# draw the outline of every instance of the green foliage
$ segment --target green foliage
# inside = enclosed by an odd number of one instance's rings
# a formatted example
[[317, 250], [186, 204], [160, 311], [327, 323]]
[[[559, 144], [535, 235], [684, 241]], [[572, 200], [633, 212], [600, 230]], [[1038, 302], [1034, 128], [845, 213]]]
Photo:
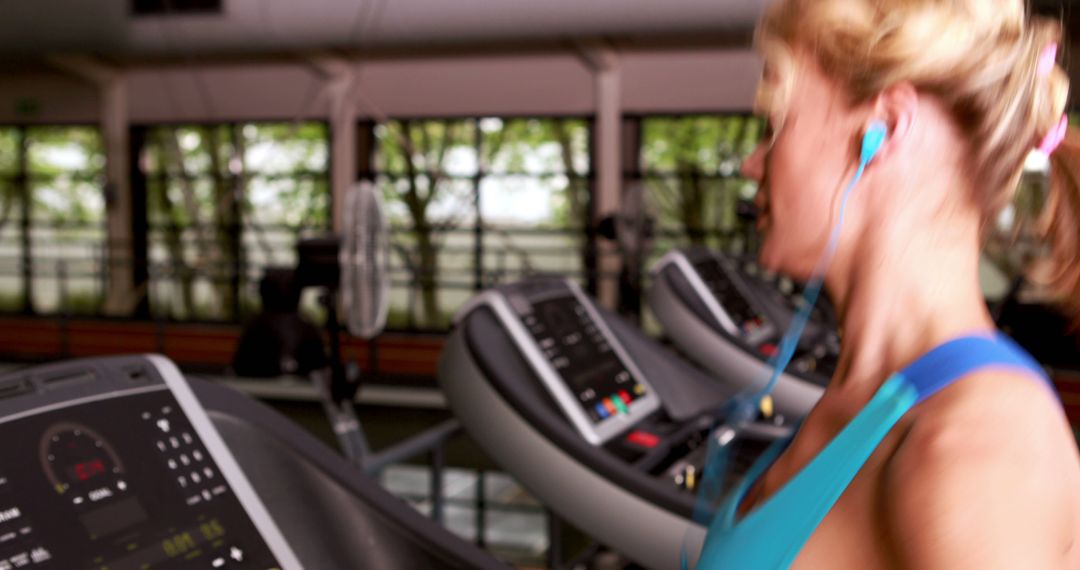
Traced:
[[[505, 119], [490, 117], [472, 120], [439, 119], [415, 121], [395, 120], [375, 127], [377, 146], [375, 165], [391, 222], [399, 229], [394, 233], [395, 255], [419, 298], [413, 322], [400, 307], [407, 327], [444, 328], [452, 311], [443, 311], [440, 303], [453, 297], [447, 282], [470, 280], [474, 265], [468, 234], [453, 231], [463, 225], [483, 220], [486, 236], [505, 235], [500, 231], [510, 223], [489, 212], [493, 201], [537, 200], [537, 191], [548, 197], [551, 214], [545, 219], [519, 209], [515, 213], [529, 220], [529, 227], [583, 227], [588, 203], [589, 134], [587, 121], [566, 119]], [[511, 247], [508, 240], [501, 240], [502, 247]]]
[[[291, 262], [295, 237], [305, 229], [326, 229], [330, 223], [330, 195], [328, 177], [329, 136], [324, 123], [253, 123], [239, 124], [165, 126], [151, 130], [142, 161], [147, 178], [152, 262], [174, 272], [165, 278], [173, 283], [166, 306], [173, 318], [233, 319], [251, 310], [248, 276], [259, 274], [259, 264]], [[211, 283], [199, 285], [195, 276], [211, 270], [219, 275]]]
[[62, 311], [70, 315], [80, 315], [91, 316], [100, 314], [103, 307], [104, 297], [101, 293], [88, 291], [70, 292], [63, 301]]
[[[6, 230], [5, 238], [17, 243], [15, 256], [20, 256], [22, 240], [30, 240], [33, 257], [30, 280], [11, 280], [18, 285], [0, 293], [0, 311], [22, 310], [25, 292], [33, 290], [36, 309], [47, 312], [66, 309], [56, 306], [60, 285], [52, 273], [55, 269], [52, 258], [59, 264], [80, 264], [89, 269], [79, 270], [98, 274], [102, 269], [94, 253], [104, 239], [105, 206], [102, 189], [105, 161], [102, 141], [97, 129], [89, 127], [52, 126], [48, 127], [0, 127], [0, 231]], [[87, 284], [85, 280], [78, 283], [69, 283], [62, 301], [71, 305], [68, 310], [80, 313], [98, 311], [101, 295], [95, 292], [96, 283]], [[31, 227], [26, 236], [22, 224], [15, 223], [26, 215], [27, 208]], [[18, 184], [18, 175], [25, 175], [26, 186]]]
[[[21, 163], [25, 160], [31, 200], [31, 215], [35, 222], [54, 224], [81, 224], [100, 223], [104, 218], [104, 201], [102, 193], [104, 158], [103, 143], [97, 130], [90, 127], [65, 127], [52, 126], [19, 128], [14, 127], [0, 128], [0, 177], [9, 178], [17, 173]], [[11, 210], [17, 210], [21, 198], [15, 194], [18, 190], [12, 183], [0, 185], [0, 226], [10, 219]], [[21, 158], [24, 147], [26, 155]]]
[[472, 176], [476, 170], [475, 155], [470, 162], [467, 157], [458, 160], [462, 165], [447, 172], [447, 156], [451, 149], [471, 153], [475, 149], [476, 123], [470, 120], [435, 120], [417, 121], [395, 120], [376, 127], [378, 146], [375, 163], [380, 172], [392, 174], [408, 174], [413, 171], [435, 176], [446, 174], [461, 176]]
[[517, 119], [503, 120], [495, 118], [480, 119], [485, 172], [495, 174], [524, 174], [534, 176], [557, 174], [581, 176], [587, 174], [589, 166], [588, 145], [589, 135], [587, 122], [583, 120], [563, 119]]
[[[375, 165], [378, 172], [385, 175], [381, 183], [393, 221], [405, 225], [435, 221], [428, 216], [443, 217], [450, 213], [456, 214], [454, 223], [464, 217], [462, 210], [471, 207], [472, 182], [479, 177], [498, 175], [521, 175], [543, 180], [553, 196], [570, 191], [567, 179], [587, 176], [589, 164], [588, 143], [588, 123], [583, 120], [559, 119], [502, 119], [489, 117], [476, 120], [453, 120], [393, 121], [375, 128], [377, 143]], [[582, 203], [580, 197], [565, 202]], [[583, 184], [574, 183], [579, 194]], [[552, 225], [565, 225], [556, 219]], [[468, 183], [453, 183], [453, 179]]]
[[17, 129], [8, 127], [10, 128], [0, 128], [0, 177], [14, 175], [18, 168], [18, 163], [17, 158], [19, 142]]
[[417, 317], [409, 314], [408, 309], [401, 307], [391, 307], [387, 315], [386, 328], [400, 330], [444, 330], [449, 328], [456, 310], [440, 310], [437, 316], [430, 318], [426, 316]]
[[[661, 229], [682, 234], [692, 243], [705, 243], [707, 236], [718, 231], [730, 234], [746, 230], [735, 216], [737, 200], [750, 198], [756, 190], [752, 183], [740, 178], [739, 171], [742, 162], [753, 150], [761, 136], [763, 124], [760, 119], [741, 115], [723, 116], [657, 117], [643, 119], [642, 125], [641, 162], [650, 204], [654, 205]], [[674, 246], [685, 244], [685, 240], [679, 240], [667, 245]]]
[[27, 128], [29, 170], [31, 174], [44, 177], [81, 174], [87, 177], [93, 177], [102, 175], [105, 164], [103, 141], [97, 128], [89, 127], [63, 127], [49, 126]]
[[24, 297], [22, 293], [18, 291], [0, 291], [0, 312], [7, 313], [19, 312], [23, 309], [24, 305], [23, 306]]
[[[248, 223], [262, 225], [304, 226], [325, 227], [329, 221], [329, 194], [327, 190], [328, 132], [322, 123], [272, 123], [205, 126], [158, 127], [150, 135], [151, 144], [144, 161], [151, 186], [151, 220], [189, 225], [212, 222], [220, 213], [220, 205], [216, 204], [213, 184], [240, 184]], [[185, 201], [184, 209], [169, 213], [167, 203], [178, 204]], [[192, 196], [185, 196], [183, 186], [186, 179], [192, 180]], [[168, 181], [163, 189], [161, 183], [162, 177]]]

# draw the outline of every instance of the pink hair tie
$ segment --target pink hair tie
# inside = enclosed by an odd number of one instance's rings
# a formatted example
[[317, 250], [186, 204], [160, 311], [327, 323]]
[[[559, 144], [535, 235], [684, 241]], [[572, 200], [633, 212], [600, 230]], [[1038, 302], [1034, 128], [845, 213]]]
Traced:
[[1037, 148], [1039, 152], [1048, 157], [1054, 152], [1065, 138], [1068, 126], [1068, 117], [1063, 115], [1060, 122], [1048, 132]]
[[1047, 45], [1040, 55], [1037, 67], [1037, 76], [1044, 77], [1050, 74], [1056, 64], [1056, 59], [1058, 48], [1058, 44], [1055, 42]]

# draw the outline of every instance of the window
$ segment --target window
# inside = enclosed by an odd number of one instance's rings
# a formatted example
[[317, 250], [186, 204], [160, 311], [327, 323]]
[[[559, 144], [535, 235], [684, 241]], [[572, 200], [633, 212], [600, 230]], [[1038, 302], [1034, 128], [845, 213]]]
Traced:
[[706, 245], [727, 250], [744, 251], [752, 249], [754, 238], [753, 227], [737, 217], [737, 201], [751, 199], [756, 192], [756, 184], [741, 177], [739, 173], [742, 161], [752, 152], [761, 136], [763, 124], [760, 119], [744, 115], [715, 116], [703, 115], [679, 117], [646, 117], [641, 120], [640, 174], [644, 182], [647, 199], [657, 219], [658, 233], [654, 250], [660, 252], [691, 244]]
[[393, 287], [389, 325], [396, 328], [439, 330], [446, 327], [454, 311], [478, 289], [537, 270], [581, 275], [584, 271], [585, 221], [588, 212], [589, 180], [589, 122], [581, 119], [553, 118], [488, 118], [472, 119], [394, 120], [375, 127], [375, 180], [383, 190], [393, 230]]
[[258, 305], [258, 281], [265, 266], [296, 266], [295, 242], [302, 233], [330, 230], [330, 195], [328, 187], [328, 135], [324, 123], [277, 124], [249, 123], [245, 124], [162, 126], [149, 129], [141, 161], [147, 189], [147, 212], [151, 310], [157, 316], [185, 320], [236, 321], [255, 311]]
[[46, 314], [99, 312], [103, 298], [104, 284], [105, 204], [103, 186], [104, 157], [100, 135], [96, 128], [75, 126], [0, 127], [0, 310]]

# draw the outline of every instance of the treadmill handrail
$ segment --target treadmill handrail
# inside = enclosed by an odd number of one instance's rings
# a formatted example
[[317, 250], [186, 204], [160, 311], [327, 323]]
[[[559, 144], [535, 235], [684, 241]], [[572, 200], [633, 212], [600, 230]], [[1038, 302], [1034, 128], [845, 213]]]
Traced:
[[470, 543], [456, 537], [444, 528], [416, 511], [405, 502], [382, 490], [377, 481], [349, 463], [312, 435], [287, 422], [264, 404], [253, 400], [228, 387], [189, 377], [188, 381], [196, 396], [211, 416], [220, 413], [242, 418], [254, 424], [304, 458], [312, 465], [388, 520], [399, 524], [404, 531], [417, 533], [426, 539], [420, 546], [433, 546], [443, 558], [450, 558], [460, 561], [463, 568], [490, 570], [509, 568]]

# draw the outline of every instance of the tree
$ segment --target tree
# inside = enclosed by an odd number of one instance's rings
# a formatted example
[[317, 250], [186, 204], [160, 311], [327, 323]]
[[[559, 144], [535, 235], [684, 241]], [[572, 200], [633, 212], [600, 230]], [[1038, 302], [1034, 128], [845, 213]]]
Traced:
[[546, 191], [550, 213], [545, 217], [536, 212], [515, 220], [493, 220], [484, 215], [482, 220], [484, 236], [499, 237], [498, 254], [505, 259], [507, 253], [518, 258], [520, 268], [525, 271], [550, 269], [565, 270], [564, 262], [554, 266], [534, 257], [531, 252], [550, 250], [553, 240], [561, 250], [578, 252], [577, 265], [582, 268], [587, 266], [584, 229], [589, 226], [589, 122], [580, 119], [556, 118], [499, 119], [481, 119], [483, 170], [489, 181], [503, 179], [503, 184], [486, 184], [489, 191], [513, 192], [523, 186]]
[[[150, 185], [155, 190], [147, 204], [154, 210], [150, 214], [151, 224], [160, 226], [163, 232], [168, 258], [168, 274], [171, 278], [174, 286], [179, 285], [181, 306], [177, 310], [184, 317], [195, 310], [194, 273], [185, 260], [184, 234], [187, 227], [198, 223], [199, 214], [191, 177], [188, 173], [180, 143], [181, 129], [164, 128], [157, 131], [156, 162], [158, 170]], [[202, 237], [197, 235], [196, 240], [202, 242]]]
[[[286, 232], [286, 243], [293, 241], [305, 229], [325, 230], [329, 222], [329, 193], [327, 179], [327, 135], [325, 126], [317, 123], [289, 124], [240, 124], [164, 127], [157, 129], [151, 139], [147, 174], [152, 192], [148, 204], [151, 224], [162, 231], [169, 264], [179, 291], [179, 307], [174, 303], [174, 317], [236, 319], [248, 305], [242, 304], [247, 274], [253, 263], [273, 264], [275, 260], [291, 256], [291, 243], [288, 251], [281, 251], [275, 232]], [[210, 297], [197, 286], [197, 273], [211, 277]]]
[[[571, 217], [575, 226], [583, 227], [586, 213], [588, 185], [583, 171], [588, 168], [587, 127], [585, 121], [560, 119], [513, 119], [483, 118], [476, 120], [394, 120], [376, 126], [377, 146], [376, 168], [382, 174], [380, 181], [396, 231], [394, 237], [397, 251], [411, 277], [411, 286], [420, 296], [419, 322], [424, 327], [439, 327], [444, 324], [439, 293], [440, 281], [445, 285], [449, 280], [440, 255], [463, 224], [470, 222], [486, 236], [501, 240], [500, 249], [517, 255], [524, 266], [530, 267], [527, 250], [516, 246], [508, 228], [487, 220], [477, 208], [482, 181], [486, 178], [528, 177], [541, 180], [557, 194], [562, 194], [568, 206], [557, 208], [556, 216], [540, 225], [563, 228]], [[477, 284], [484, 287], [488, 280], [485, 275]]]
[[644, 119], [642, 129], [642, 166], [650, 195], [659, 210], [661, 230], [673, 228], [689, 243], [703, 245], [709, 235], [716, 232], [730, 233], [739, 229], [735, 208], [745, 183], [738, 178], [738, 170], [742, 160], [750, 153], [760, 136], [761, 120], [736, 114], [732, 116], [701, 116], [674, 118], [659, 117]]
[[[104, 202], [102, 192], [102, 169], [104, 162], [100, 137], [96, 129], [89, 127], [13, 127], [0, 129], [0, 230], [17, 243], [21, 265], [21, 283], [13, 295], [5, 295], [5, 306], [30, 311], [48, 311], [60, 308], [49, 299], [69, 301], [72, 292], [92, 305], [101, 301], [92, 280], [83, 280], [84, 289], [74, 291], [67, 289], [67, 298], [60, 292], [71, 285], [68, 272], [72, 264], [93, 263], [84, 253], [104, 240]], [[43, 262], [38, 252], [40, 248], [49, 248], [53, 262]]]
[[[378, 138], [380, 169], [388, 176], [381, 186], [389, 203], [403, 204], [406, 215], [403, 221], [412, 226], [405, 229], [414, 241], [414, 250], [399, 246], [398, 251], [412, 277], [411, 282], [420, 291], [422, 325], [437, 326], [441, 320], [437, 283], [439, 272], [439, 253], [447, 231], [459, 225], [460, 221], [471, 214], [471, 185], [460, 185], [461, 178], [468, 178], [476, 174], [475, 139], [475, 122], [447, 120], [417, 121], [402, 120], [385, 123], [375, 132]], [[447, 159], [453, 149], [465, 154], [457, 159], [465, 164], [448, 169]]]

